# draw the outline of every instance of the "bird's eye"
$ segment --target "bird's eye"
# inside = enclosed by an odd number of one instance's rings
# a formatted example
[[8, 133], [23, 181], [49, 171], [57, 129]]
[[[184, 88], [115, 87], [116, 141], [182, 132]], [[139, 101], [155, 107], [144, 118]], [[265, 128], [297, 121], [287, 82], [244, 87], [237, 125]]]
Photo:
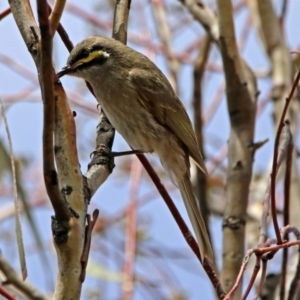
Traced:
[[79, 55], [78, 54], [78, 59], [80, 59], [85, 58], [89, 56], [89, 51], [87, 49], [83, 49]]

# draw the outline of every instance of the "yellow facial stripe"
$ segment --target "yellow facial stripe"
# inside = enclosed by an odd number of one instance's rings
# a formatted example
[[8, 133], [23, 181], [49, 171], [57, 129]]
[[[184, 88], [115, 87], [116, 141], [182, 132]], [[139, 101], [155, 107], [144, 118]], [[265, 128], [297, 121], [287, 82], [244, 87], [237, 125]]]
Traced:
[[92, 52], [88, 55], [88, 57], [83, 58], [77, 61], [72, 67], [75, 68], [80, 65], [90, 62], [97, 58], [102, 57], [107, 57], [110, 55], [100, 50], [96, 50]]

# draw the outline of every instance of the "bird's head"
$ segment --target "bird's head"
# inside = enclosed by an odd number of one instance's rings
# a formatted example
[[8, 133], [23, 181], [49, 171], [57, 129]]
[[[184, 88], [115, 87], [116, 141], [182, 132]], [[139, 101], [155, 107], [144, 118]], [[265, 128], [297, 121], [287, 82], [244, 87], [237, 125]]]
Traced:
[[112, 39], [100, 37], [95, 37], [91, 36], [76, 45], [72, 50], [68, 58], [66, 66], [65, 65], [60, 72], [56, 73], [59, 78], [65, 75], [70, 75], [83, 78], [87, 80], [89, 79], [88, 77], [93, 75], [94, 71], [96, 72], [103, 68], [105, 65], [109, 65], [114, 59], [120, 52], [124, 51], [124, 45], [117, 41]]

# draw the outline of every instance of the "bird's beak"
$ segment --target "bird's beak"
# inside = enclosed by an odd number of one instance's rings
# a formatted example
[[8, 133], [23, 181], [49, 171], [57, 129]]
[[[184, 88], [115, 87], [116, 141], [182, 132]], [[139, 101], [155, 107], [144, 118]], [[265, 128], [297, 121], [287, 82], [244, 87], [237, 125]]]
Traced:
[[62, 68], [62, 70], [57, 73], [58, 78], [60, 78], [67, 74], [71, 72], [74, 68], [68, 65], [66, 65], [66, 66]]

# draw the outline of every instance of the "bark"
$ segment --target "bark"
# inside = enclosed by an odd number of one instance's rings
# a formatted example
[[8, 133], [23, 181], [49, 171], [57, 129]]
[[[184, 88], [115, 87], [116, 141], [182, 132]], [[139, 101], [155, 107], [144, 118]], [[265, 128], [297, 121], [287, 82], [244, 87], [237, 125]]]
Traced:
[[[226, 94], [231, 127], [228, 145], [228, 160], [227, 183], [226, 192], [227, 202], [224, 213], [223, 226], [223, 265], [221, 279], [224, 286], [225, 290], [229, 290], [233, 284], [238, 274], [244, 256], [245, 242], [245, 235], [246, 213], [248, 203], [249, 187], [251, 181], [253, 157], [254, 153], [251, 147], [253, 143], [255, 115], [256, 95], [257, 97], [256, 83], [252, 72], [244, 62], [239, 53], [237, 46], [234, 29], [232, 4], [230, 0], [218, 0], [218, 10], [220, 37], [218, 41], [222, 57], [226, 82]], [[241, 299], [242, 283], [240, 284], [232, 299]]]

